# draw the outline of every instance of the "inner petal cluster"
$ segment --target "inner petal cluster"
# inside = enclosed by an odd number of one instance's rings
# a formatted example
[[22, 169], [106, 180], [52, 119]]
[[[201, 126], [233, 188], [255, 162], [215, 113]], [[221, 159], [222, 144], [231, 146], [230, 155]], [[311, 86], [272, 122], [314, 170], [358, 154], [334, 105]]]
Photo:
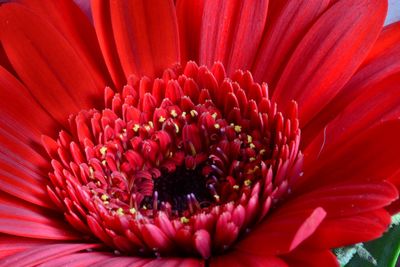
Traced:
[[299, 151], [300, 133], [297, 117], [297, 107], [294, 101], [284, 116], [269, 99], [267, 85], [254, 82], [251, 73], [238, 70], [230, 77], [226, 77], [224, 67], [217, 62], [212, 69], [189, 62], [183, 69], [178, 66], [164, 71], [162, 78], [152, 80], [146, 77], [131, 76], [121, 93], [106, 87], [105, 94], [105, 108], [101, 110], [84, 110], [69, 119], [70, 131], [60, 131], [57, 141], [45, 136], [43, 142], [52, 159], [52, 171], [49, 176], [52, 183], [48, 188], [49, 195], [64, 213], [67, 221], [78, 230], [90, 237], [94, 236], [121, 253], [146, 256], [160, 256], [188, 254], [208, 258], [213, 254], [222, 253], [257, 223], [264, 219], [269, 211], [290, 193], [290, 186], [301, 174], [302, 156]]

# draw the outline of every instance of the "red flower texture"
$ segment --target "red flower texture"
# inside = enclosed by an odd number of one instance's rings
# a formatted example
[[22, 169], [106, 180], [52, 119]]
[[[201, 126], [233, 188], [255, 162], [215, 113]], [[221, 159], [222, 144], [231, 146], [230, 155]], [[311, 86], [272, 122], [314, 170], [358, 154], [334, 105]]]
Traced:
[[0, 132], [0, 266], [321, 266], [339, 266], [331, 249], [379, 238], [384, 233], [398, 207], [400, 132], [400, 90], [400, 23], [382, 27], [387, 11], [387, 1], [352, 0], [214, 1], [159, 0], [149, 1], [91, 1], [91, 22], [72, 1], [20, 0], [0, 6], [0, 99], [1, 103]]

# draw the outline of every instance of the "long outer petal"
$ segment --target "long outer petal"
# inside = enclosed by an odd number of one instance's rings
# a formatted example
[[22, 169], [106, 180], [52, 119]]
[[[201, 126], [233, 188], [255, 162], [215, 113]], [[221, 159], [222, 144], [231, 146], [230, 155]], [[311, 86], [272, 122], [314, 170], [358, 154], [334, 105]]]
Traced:
[[210, 67], [217, 61], [221, 61], [224, 65], [228, 74], [232, 74], [237, 69], [250, 70], [260, 41], [264, 30], [267, 14], [269, 0], [264, 0], [255, 2], [250, 0], [242, 1], [232, 1], [228, 0], [222, 1], [217, 1], [209, 0], [205, 2], [201, 33], [200, 48], [200, 64], [204, 64]]
[[132, 74], [154, 77], [162, 74], [164, 69], [170, 67], [174, 64], [180, 62], [180, 53], [177, 21], [174, 4], [171, 0], [159, 0], [155, 1], [139, 0], [132, 1], [122, 0], [120, 1], [111, 1], [110, 8], [112, 25], [117, 51], [126, 77]]
[[288, 267], [289, 265], [284, 261], [278, 257], [274, 256], [256, 255], [249, 253], [234, 250], [224, 255], [218, 256], [211, 258], [210, 263], [210, 267], [226, 267], [224, 266], [237, 267], [247, 266], [258, 267], [270, 266], [279, 267]]
[[199, 54], [199, 50], [201, 34], [201, 27], [204, 5], [205, 0], [196, 0], [192, 1], [182, 0], [176, 0], [176, 9], [179, 29], [181, 60], [183, 66], [188, 60], [192, 60], [198, 63]]
[[110, 5], [109, 1], [95, 0], [91, 0], [91, 8], [93, 19], [94, 26], [99, 44], [105, 61], [113, 81], [118, 90], [120, 88], [126, 83], [127, 78], [125, 77], [117, 51], [116, 45], [114, 40], [114, 36], [111, 22]]
[[274, 14], [270, 15], [271, 21], [268, 17], [268, 22], [267, 29], [259, 48], [255, 63], [252, 69], [255, 79], [260, 82], [267, 82], [273, 91], [275, 83], [294, 50], [312, 24], [327, 8], [331, 0], [306, 0], [296, 1], [284, 0], [282, 1], [274, 1], [276, 6], [272, 6]]
[[400, 151], [400, 141], [398, 137], [400, 134], [400, 120], [394, 120], [381, 123], [365, 131], [357, 137], [345, 143], [338, 145], [333, 149], [325, 150], [323, 142], [317, 145], [309, 147], [305, 150], [304, 178], [298, 180], [297, 189], [301, 191], [307, 189], [316, 188], [322, 185], [333, 184], [342, 181], [381, 181], [388, 178], [397, 173], [400, 163], [400, 157], [398, 157], [398, 151]]
[[[382, 82], [389, 77], [397, 73], [400, 77], [400, 42], [400, 21], [384, 28], [374, 46], [366, 59], [351, 79], [332, 101], [308, 124], [304, 128], [302, 137], [305, 137], [303, 145], [308, 144], [323, 127], [342, 113], [344, 118], [348, 118], [349, 113], [343, 114], [343, 110], [347, 107], [352, 117], [357, 117], [350, 119], [354, 122], [364, 119], [371, 113], [376, 112], [370, 105], [379, 106], [380, 110], [386, 109], [388, 111], [394, 108], [390, 105], [384, 104], [381, 107], [379, 101], [375, 100], [375, 96], [371, 97], [371, 94], [377, 94], [376, 88], [380, 86], [380, 92], [388, 97], [393, 97], [392, 102], [397, 98], [396, 91], [392, 91], [388, 88], [383, 88]], [[353, 102], [360, 104], [360, 101], [365, 101], [365, 108], [363, 113], [355, 113], [351, 114], [352, 110], [357, 110], [352, 106], [357, 105]], [[364, 95], [369, 94], [369, 98]]]
[[70, 45], [65, 39], [52, 25], [19, 4], [8, 3], [1, 6], [0, 11], [0, 38], [8, 57], [19, 77], [27, 87], [35, 98], [57, 121], [64, 123], [71, 113], [76, 113], [83, 108], [92, 108], [101, 95], [104, 88], [104, 84], [100, 84], [93, 80], [90, 71]]
[[45, 19], [53, 25], [62, 35], [72, 47], [84, 64], [90, 69], [90, 73], [96, 82], [105, 86], [111, 86], [108, 71], [101, 53], [94, 28], [87, 16], [83, 13], [81, 9], [71, 1], [67, 0], [60, 0], [56, 1], [48, 0], [16, 0], [20, 3], [29, 8], [41, 17]]
[[[251, 232], [242, 241], [237, 244], [235, 248], [241, 251], [257, 255], [276, 255], [288, 253], [294, 249], [311, 235], [318, 227], [325, 217], [327, 213], [320, 207], [313, 209], [305, 209], [294, 212], [277, 212], [269, 217], [266, 221], [258, 226]], [[264, 241], [268, 239], [268, 243]]]
[[49, 244], [55, 243], [55, 241], [49, 240], [36, 239], [21, 237], [17, 237], [6, 235], [0, 234], [0, 260], [4, 257], [20, 252], [33, 247]]
[[96, 266], [93, 264], [97, 264], [100, 261], [102, 261], [106, 259], [114, 258], [115, 256], [114, 254], [103, 252], [91, 252], [86, 251], [82, 252], [79, 252], [62, 256], [60, 256], [54, 259], [49, 260], [37, 266], [40, 267], [44, 267], [65, 266]]
[[356, 243], [365, 242], [381, 237], [382, 235], [387, 229], [391, 222], [391, 216], [383, 209], [379, 209], [379, 210], [362, 213], [347, 217], [329, 219], [325, 220], [315, 232], [313, 236], [308, 239], [304, 244], [310, 248], [321, 249], [329, 249], [335, 247], [341, 247], [351, 245]]
[[53, 240], [77, 240], [81, 238], [72, 230], [70, 226], [64, 223], [62, 217], [56, 217], [55, 211], [50, 211], [33, 205], [15, 198], [10, 197], [3, 193], [0, 199], [0, 232], [6, 234], [17, 236]]
[[129, 267], [127, 266], [154, 267], [162, 266], [169, 267], [204, 267], [203, 261], [199, 259], [191, 258], [166, 258], [156, 259], [136, 257], [113, 257], [113, 258], [99, 262], [95, 266], [102, 267], [124, 266]]
[[320, 267], [322, 262], [324, 267], [340, 267], [339, 263], [336, 257], [331, 250], [327, 249], [323, 250], [312, 250], [308, 248], [300, 248], [287, 255], [282, 257], [288, 262], [289, 266], [299, 266], [316, 267]]
[[379, 35], [387, 10], [387, 1], [354, 0], [338, 1], [320, 17], [307, 33], [294, 52], [277, 84], [272, 99], [285, 111], [293, 98], [299, 105], [299, 117], [301, 125], [304, 125], [332, 99], [352, 76], [367, 55]]
[[5, 258], [0, 262], [0, 266], [4, 267], [7, 266], [37, 266], [37, 265], [53, 259], [59, 257], [72, 253], [83, 250], [93, 248], [99, 245], [95, 244], [50, 244], [36, 247], [10, 256]]
[[[367, 129], [375, 126], [384, 121], [398, 118], [400, 115], [400, 92], [399, 88], [400, 80], [400, 72], [399, 72], [377, 83], [373, 83], [364, 89], [362, 93], [356, 98], [332, 121], [326, 125], [324, 130], [318, 136], [325, 135], [324, 153], [329, 153], [328, 151], [335, 149], [336, 146], [349, 141], [355, 138]], [[312, 137], [309, 131], [305, 145], [314, 146], [319, 142], [319, 138]]]

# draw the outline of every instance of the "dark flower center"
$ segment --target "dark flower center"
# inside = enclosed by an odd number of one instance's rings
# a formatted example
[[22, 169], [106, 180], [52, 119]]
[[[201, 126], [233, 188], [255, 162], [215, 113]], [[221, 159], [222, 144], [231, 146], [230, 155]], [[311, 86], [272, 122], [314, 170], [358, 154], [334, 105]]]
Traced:
[[46, 138], [45, 147], [51, 151], [53, 171], [50, 175], [52, 186], [48, 188], [49, 194], [57, 205], [62, 209], [68, 222], [78, 230], [98, 238], [108, 246], [126, 254], [155, 255], [159, 256], [188, 254], [197, 255], [207, 258], [213, 253], [220, 253], [227, 249], [249, 228], [264, 218], [270, 209], [290, 191], [290, 185], [301, 173], [302, 156], [298, 151], [300, 139], [295, 102], [285, 119], [277, 110], [276, 105], [270, 102], [266, 84], [260, 85], [254, 82], [250, 73], [238, 71], [230, 78], [225, 77], [223, 66], [218, 63], [210, 70], [189, 62], [183, 71], [179, 68], [166, 70], [162, 79], [154, 79], [130, 77], [128, 83], [119, 94], [108, 88], [104, 91], [106, 108], [100, 111], [96, 110], [82, 111], [70, 119], [71, 128], [69, 133], [61, 131], [57, 142]]
[[194, 210], [209, 206], [214, 202], [212, 194], [207, 186], [207, 182], [206, 178], [202, 173], [202, 167], [199, 166], [193, 170], [189, 170], [184, 167], [179, 167], [173, 172], [164, 171], [162, 175], [154, 180], [154, 187], [153, 196], [145, 199], [144, 204], [147, 208], [158, 209], [158, 205], [166, 205], [163, 203], [170, 203], [172, 210], [175, 210], [178, 214], [187, 211], [195, 212]]

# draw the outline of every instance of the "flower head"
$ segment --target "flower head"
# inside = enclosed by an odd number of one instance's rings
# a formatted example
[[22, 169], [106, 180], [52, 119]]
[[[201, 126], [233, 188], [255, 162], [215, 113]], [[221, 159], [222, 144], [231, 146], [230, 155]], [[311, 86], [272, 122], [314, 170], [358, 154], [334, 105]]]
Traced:
[[292, 103], [290, 118], [284, 118], [270, 101], [266, 84], [260, 85], [254, 82], [249, 72], [237, 71], [231, 79], [227, 78], [222, 64], [216, 63], [211, 71], [204, 66], [199, 68], [194, 62], [188, 62], [184, 69], [168, 69], [164, 72], [163, 79], [131, 78], [120, 95], [107, 88], [105, 94], [105, 110], [84, 110], [69, 119], [71, 134], [61, 131], [57, 141], [45, 136], [43, 142], [52, 160], [51, 184], [48, 188], [51, 197], [65, 213], [66, 218], [76, 229], [93, 234], [108, 245], [128, 254], [165, 256], [174, 255], [197, 255], [207, 259], [213, 254], [225, 251], [249, 228], [265, 217], [271, 208], [287, 195], [292, 184], [300, 175], [303, 157], [299, 154], [300, 132], [298, 126], [296, 102]]
[[399, 55], [400, 23], [382, 29], [387, 7], [386, 1], [288, 1], [257, 1], [158, 1], [156, 5], [148, 1], [91, 1], [93, 24], [72, 1], [25, 1], [3, 4], [0, 8], [0, 40], [3, 48], [0, 59], [1, 128], [0, 181], [0, 264], [46, 265], [169, 265], [254, 265], [267, 266], [308, 265], [321, 261], [333, 266], [338, 264], [330, 249], [378, 238], [390, 224], [390, 212], [397, 211], [397, 192], [400, 161], [396, 154], [400, 147], [397, 136], [400, 132], [399, 112], [397, 100], [400, 64], [392, 58]]

